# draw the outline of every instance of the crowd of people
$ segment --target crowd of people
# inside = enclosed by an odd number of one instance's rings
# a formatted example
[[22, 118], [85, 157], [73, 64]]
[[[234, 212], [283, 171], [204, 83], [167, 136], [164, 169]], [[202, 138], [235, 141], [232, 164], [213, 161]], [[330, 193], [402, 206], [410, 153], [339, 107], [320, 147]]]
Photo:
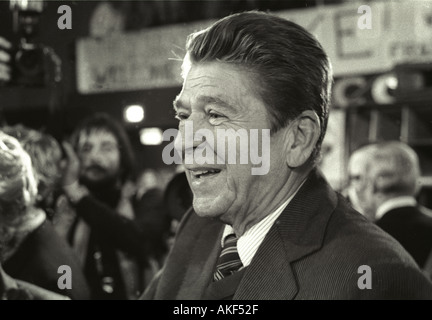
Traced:
[[[63, 142], [63, 146], [51, 135], [21, 125], [1, 127], [1, 144], [5, 150], [0, 157], [3, 181], [1, 211], [12, 222], [5, 225], [1, 235], [3, 272], [15, 279], [19, 279], [73, 299], [137, 299], [153, 275], [159, 270], [168, 250], [168, 240], [171, 235], [170, 226], [172, 220], [181, 218], [177, 215], [169, 215], [170, 210], [179, 211], [175, 206], [168, 208], [163, 201], [164, 197], [169, 197], [170, 201], [175, 201], [176, 194], [185, 191], [170, 187], [168, 193], [159, 185], [148, 186], [144, 192], [138, 193], [142, 189], [135, 180], [136, 175], [134, 155], [125, 131], [117, 121], [102, 113], [86, 118], [76, 129], [69, 142]], [[71, 268], [72, 280], [70, 288], [59, 287], [58, 282], [59, 277], [58, 268], [65, 265]], [[11, 158], [9, 150], [10, 141], [19, 146], [14, 148], [16, 158]], [[19, 186], [13, 182], [22, 182]], [[9, 174], [14, 175], [9, 181]]]
[[[245, 12], [222, 18], [206, 29], [189, 35], [182, 69], [183, 87], [174, 102], [180, 132], [184, 133], [187, 122], [192, 122], [195, 130], [238, 129], [270, 131], [269, 172], [264, 175], [251, 175], [252, 163], [227, 163], [218, 161], [185, 163], [182, 171], [174, 174], [167, 185], [160, 186], [149, 171], [139, 179], [134, 153], [125, 130], [114, 118], [102, 113], [91, 115], [78, 124], [67, 141], [60, 142], [46, 133], [20, 125], [2, 127], [0, 133], [0, 294], [2, 299], [91, 299], [95, 300], [182, 299], [432, 299], [431, 267], [432, 263], [432, 214], [416, 202], [420, 171], [417, 154], [404, 143], [395, 141], [372, 144], [355, 151], [351, 156], [348, 170], [350, 185], [344, 196], [331, 188], [319, 170], [320, 149], [326, 130], [329, 112], [332, 77], [331, 64], [322, 47], [311, 34], [297, 24], [267, 13]], [[368, 266], [373, 272], [373, 287], [365, 289], [358, 286], [360, 266]], [[60, 288], [58, 267], [68, 265], [73, 275], [71, 288]], [[181, 152], [185, 154], [201, 148], [207, 141], [186, 142], [187, 135], [181, 134]], [[0, 51], [0, 80], [9, 81], [6, 51]], [[219, 159], [215, 151], [206, 145], [206, 159]], [[0, 47], [8, 48], [7, 41], [1, 38]], [[144, 187], [138, 181], [147, 181]]]

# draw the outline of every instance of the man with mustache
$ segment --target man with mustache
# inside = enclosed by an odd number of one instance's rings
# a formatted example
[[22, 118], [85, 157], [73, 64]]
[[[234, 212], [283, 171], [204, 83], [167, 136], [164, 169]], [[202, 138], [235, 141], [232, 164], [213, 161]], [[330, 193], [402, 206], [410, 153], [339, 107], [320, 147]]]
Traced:
[[[63, 181], [63, 190], [69, 202], [73, 207], [77, 216], [67, 214], [66, 206], [57, 209], [55, 225], [58, 231], [66, 236], [80, 257], [84, 271], [92, 292], [92, 299], [134, 299], [143, 289], [142, 270], [146, 265], [148, 256], [163, 248], [158, 247], [161, 226], [145, 220], [141, 224], [136, 221], [138, 210], [151, 219], [152, 213], [149, 203], [155, 203], [144, 197], [138, 199], [135, 195], [136, 189], [134, 184], [135, 172], [134, 155], [126, 133], [119, 123], [106, 114], [100, 113], [86, 118], [78, 125], [71, 138], [72, 144], [64, 143], [64, 147], [68, 160]], [[154, 210], [154, 214], [162, 214]]]

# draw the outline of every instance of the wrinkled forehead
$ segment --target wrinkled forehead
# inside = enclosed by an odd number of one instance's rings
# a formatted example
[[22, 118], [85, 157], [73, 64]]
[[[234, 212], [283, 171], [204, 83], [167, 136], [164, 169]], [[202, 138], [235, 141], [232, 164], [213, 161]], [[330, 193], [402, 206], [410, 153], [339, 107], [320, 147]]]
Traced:
[[107, 129], [101, 128], [89, 128], [91, 129], [81, 131], [78, 136], [77, 146], [79, 150], [84, 146], [89, 144], [93, 145], [108, 144], [118, 146], [118, 142], [115, 136], [112, 132]]

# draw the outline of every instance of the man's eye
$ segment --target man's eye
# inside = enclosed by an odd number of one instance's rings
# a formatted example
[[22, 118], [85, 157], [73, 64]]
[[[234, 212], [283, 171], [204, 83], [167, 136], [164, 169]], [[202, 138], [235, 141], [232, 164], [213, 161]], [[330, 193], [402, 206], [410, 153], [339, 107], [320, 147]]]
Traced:
[[213, 111], [209, 112], [209, 117], [212, 119], [218, 119], [223, 117], [224, 116], [218, 113], [212, 112]]
[[350, 175], [349, 177], [349, 181], [353, 183], [357, 183], [361, 180], [361, 176], [359, 175]]
[[116, 150], [116, 147], [112, 146], [103, 146], [101, 149], [102, 152], [106, 152], [107, 153], [112, 152]]
[[178, 113], [177, 112], [175, 118], [180, 121], [188, 119], [189, 115], [185, 113], [181, 112]]

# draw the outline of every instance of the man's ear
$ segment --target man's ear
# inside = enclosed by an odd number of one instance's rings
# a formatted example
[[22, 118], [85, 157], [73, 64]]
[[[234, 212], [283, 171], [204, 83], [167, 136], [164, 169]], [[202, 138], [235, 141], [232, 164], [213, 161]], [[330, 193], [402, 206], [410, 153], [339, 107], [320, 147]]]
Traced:
[[287, 151], [287, 165], [291, 168], [301, 167], [310, 157], [315, 147], [320, 135], [320, 122], [316, 113], [310, 109], [303, 112], [289, 124], [286, 133], [287, 136], [285, 140]]

